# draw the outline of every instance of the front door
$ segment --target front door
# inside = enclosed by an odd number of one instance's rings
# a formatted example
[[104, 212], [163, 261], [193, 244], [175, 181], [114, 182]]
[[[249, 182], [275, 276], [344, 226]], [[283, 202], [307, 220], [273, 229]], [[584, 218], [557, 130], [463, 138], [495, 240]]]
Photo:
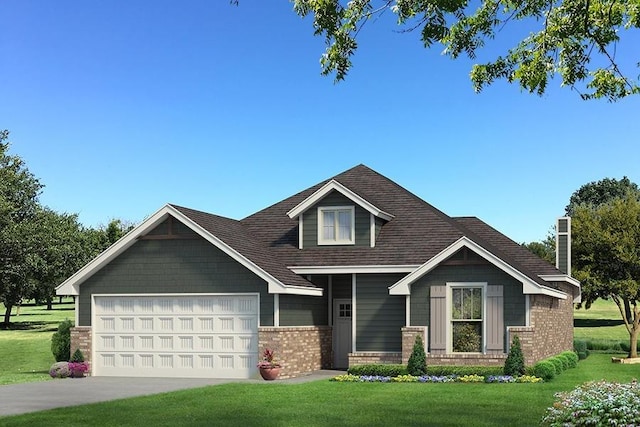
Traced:
[[333, 334], [334, 368], [348, 368], [348, 354], [352, 352], [352, 303], [350, 299], [335, 299], [333, 305]]

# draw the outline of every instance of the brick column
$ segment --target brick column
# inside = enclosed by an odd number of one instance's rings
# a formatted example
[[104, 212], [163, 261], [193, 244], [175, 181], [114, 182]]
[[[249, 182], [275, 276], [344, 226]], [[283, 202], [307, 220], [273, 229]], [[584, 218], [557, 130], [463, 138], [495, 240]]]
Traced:
[[407, 364], [407, 363], [412, 352], [416, 337], [416, 336], [420, 335], [422, 339], [425, 349], [425, 353], [427, 353], [427, 326], [406, 326], [401, 329], [402, 331], [402, 364]]
[[516, 327], [512, 326], [508, 328], [508, 335], [509, 345], [513, 341], [513, 337], [517, 335], [519, 338], [526, 366], [531, 366], [539, 360], [535, 345], [535, 327]]
[[92, 346], [91, 339], [91, 326], [78, 326], [71, 328], [70, 345], [70, 355], [72, 356], [76, 349], [80, 349], [82, 352], [85, 360], [89, 365], [89, 371], [86, 373], [89, 375], [91, 371], [91, 350]]

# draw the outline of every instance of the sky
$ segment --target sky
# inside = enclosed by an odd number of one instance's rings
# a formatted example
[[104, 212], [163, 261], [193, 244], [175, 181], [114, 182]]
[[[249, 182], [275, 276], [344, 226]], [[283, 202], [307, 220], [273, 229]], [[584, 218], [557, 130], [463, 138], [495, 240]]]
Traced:
[[[589, 182], [626, 176], [640, 184], [638, 131], [640, 96], [614, 103], [581, 100], [578, 94], [553, 79], [545, 96], [532, 95], [501, 81], [476, 94], [468, 77], [472, 62], [465, 58], [454, 60], [442, 55], [440, 46], [425, 50], [417, 33], [402, 33], [389, 15], [368, 23], [359, 35], [359, 47], [346, 80], [335, 85], [332, 77], [321, 76], [319, 59], [324, 50], [324, 40], [313, 35], [312, 20], [296, 16], [289, 1], [241, 0], [237, 7], [224, 0], [129, 0], [123, 3], [76, 0], [1, 0], [0, 5], [0, 129], [10, 130], [11, 153], [24, 159], [31, 172], [45, 185], [40, 201], [58, 212], [77, 213], [82, 224], [96, 228], [116, 218], [137, 224], [169, 202], [236, 219], [240, 219], [359, 164], [366, 164], [451, 216], [476, 216], [520, 243], [545, 239], [574, 191]], [[632, 47], [616, 53], [622, 62], [636, 63]], [[488, 45], [483, 53], [489, 60], [498, 53], [499, 45]], [[505, 33], [504, 38], [516, 40], [517, 34]]]

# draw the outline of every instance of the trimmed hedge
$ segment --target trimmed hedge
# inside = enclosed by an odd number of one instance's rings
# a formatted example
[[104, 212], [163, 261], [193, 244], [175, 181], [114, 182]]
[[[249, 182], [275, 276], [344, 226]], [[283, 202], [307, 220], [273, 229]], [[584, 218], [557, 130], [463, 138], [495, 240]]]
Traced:
[[545, 381], [549, 381], [553, 379], [556, 375], [556, 371], [555, 366], [552, 362], [546, 359], [536, 363], [533, 367], [533, 374], [537, 377], [541, 378]]
[[367, 364], [365, 365], [356, 365], [349, 368], [347, 372], [352, 375], [361, 376], [388, 376], [393, 377], [405, 375], [408, 375], [408, 371], [406, 366], [401, 364]]

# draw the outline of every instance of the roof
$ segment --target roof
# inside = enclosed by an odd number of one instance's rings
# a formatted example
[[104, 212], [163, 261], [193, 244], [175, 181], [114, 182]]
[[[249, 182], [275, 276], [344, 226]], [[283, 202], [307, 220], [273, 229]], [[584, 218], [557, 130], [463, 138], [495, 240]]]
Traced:
[[[77, 286], [107, 262], [133, 244], [138, 236], [148, 232], [166, 215], [172, 215], [213, 244], [233, 257], [268, 282], [270, 292], [281, 293], [320, 294], [321, 290], [294, 271], [321, 269], [329, 266], [336, 271], [349, 272], [382, 271], [412, 273], [406, 276], [410, 278], [431, 267], [429, 262], [445, 255], [457, 245], [465, 245], [530, 285], [534, 291], [559, 297], [560, 292], [549, 288], [551, 282], [543, 277], [563, 278], [564, 274], [517, 243], [475, 217], [452, 218], [396, 183], [363, 165], [359, 165], [240, 220], [235, 220], [175, 205], [167, 205], [90, 263], [60, 286], [59, 291], [77, 291]], [[299, 249], [297, 217], [332, 191], [337, 191], [385, 222], [376, 238], [375, 247], [329, 246]]]

